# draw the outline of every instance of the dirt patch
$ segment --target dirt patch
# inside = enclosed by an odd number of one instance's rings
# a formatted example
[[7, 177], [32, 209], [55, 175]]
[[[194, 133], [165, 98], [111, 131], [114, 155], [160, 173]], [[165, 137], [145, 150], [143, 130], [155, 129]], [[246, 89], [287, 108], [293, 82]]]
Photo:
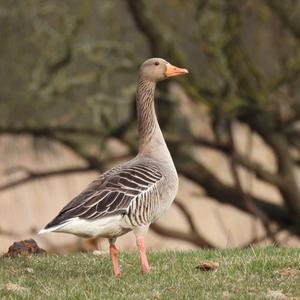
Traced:
[[218, 263], [220, 262], [212, 261], [201, 261], [197, 267], [196, 268], [202, 271], [211, 271], [216, 270], [218, 269], [220, 264]]

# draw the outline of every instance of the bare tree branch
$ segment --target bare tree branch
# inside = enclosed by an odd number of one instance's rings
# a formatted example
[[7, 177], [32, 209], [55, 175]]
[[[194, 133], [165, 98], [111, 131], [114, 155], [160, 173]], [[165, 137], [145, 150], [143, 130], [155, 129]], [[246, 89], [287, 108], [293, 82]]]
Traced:
[[171, 146], [176, 146], [191, 145], [195, 145], [207, 147], [212, 149], [221, 151], [224, 153], [230, 153], [231, 151], [230, 147], [228, 147], [228, 145], [220, 143], [201, 137], [187, 137], [189, 138], [179, 137], [165, 134], [165, 139], [167, 143], [173, 145]]
[[65, 47], [64, 55], [60, 57], [60, 59], [48, 66], [48, 72], [50, 76], [52, 76], [60, 70], [65, 67], [71, 62], [73, 55], [73, 44], [76, 37], [77, 36], [80, 29], [84, 23], [91, 10], [90, 1], [81, 1], [80, 6], [79, 14], [74, 21], [68, 33], [65, 37], [64, 39]]
[[92, 128], [87, 128], [65, 127], [60, 126], [50, 127], [6, 127], [2, 126], [1, 128], [0, 126], [0, 134], [16, 134], [14, 135], [23, 134], [29, 134], [34, 136], [41, 137], [53, 136], [56, 134], [79, 134], [92, 136], [105, 137], [107, 136], [107, 133], [98, 129]]
[[216, 248], [216, 246], [215, 246], [200, 234], [194, 221], [191, 215], [183, 204], [176, 199], [175, 199], [174, 203], [183, 215], [189, 226], [189, 230], [187, 233], [182, 231], [174, 230], [176, 229], [167, 228], [163, 226], [158, 224], [157, 222], [151, 225], [151, 228], [154, 232], [163, 236], [171, 237], [172, 238], [184, 240], [202, 248]]
[[278, 187], [279, 190], [296, 224], [300, 225], [300, 191], [295, 177], [294, 170], [294, 164], [293, 160], [289, 151], [288, 143], [286, 139], [282, 133], [278, 132], [266, 132], [260, 128], [257, 128], [257, 130], [261, 130], [261, 133], [266, 143], [270, 145], [274, 151], [277, 159], [278, 171], [281, 177], [282, 183]]
[[0, 235], [5, 236], [11, 237], [15, 237], [15, 238], [20, 236], [23, 234], [14, 231], [8, 230], [1, 228], [0, 229]]
[[298, 19], [293, 20], [291, 16], [292, 9], [291, 8], [287, 8], [286, 2], [285, 1], [277, 0], [264, 0], [264, 1], [272, 10], [278, 17], [282, 22], [290, 31], [296, 38], [300, 40], [300, 28], [299, 24]]
[[91, 171], [100, 171], [92, 166], [88, 165], [89, 166], [79, 167], [67, 168], [58, 170], [50, 171], [35, 171], [27, 169], [26, 170], [27, 175], [24, 177], [2, 185], [0, 185], [0, 192], [19, 186], [29, 182], [41, 179], [52, 177], [65, 175], [77, 173], [85, 173]]
[[149, 10], [147, 7], [147, 1], [141, 0], [127, 0], [128, 7], [133, 17], [138, 29], [148, 38], [151, 51], [154, 56], [159, 56], [163, 54], [168, 55], [167, 51], [171, 51], [169, 43], [166, 41], [162, 31], [159, 24], [153, 18], [150, 14]]
[[277, 186], [281, 184], [281, 179], [279, 175], [277, 174], [272, 173], [264, 169], [264, 167], [259, 163], [249, 159], [247, 156], [240, 154], [235, 151], [231, 154], [236, 163], [245, 168], [249, 171], [255, 174], [256, 177], [266, 182], [274, 185]]
[[[199, 184], [205, 189], [208, 196], [224, 204], [229, 204], [241, 210], [252, 214], [245, 206], [238, 191], [233, 187], [231, 187], [223, 183], [210, 171], [190, 154], [182, 150], [182, 151], [176, 153], [177, 157], [176, 162], [176, 166], [179, 173], [197, 184]], [[265, 201], [257, 197], [249, 195], [256, 206], [263, 210], [268, 217], [274, 221], [282, 225], [292, 225], [292, 220], [291, 220], [288, 212], [282, 206]]]
[[[108, 134], [98, 129], [90, 128], [59, 127], [61, 126], [52, 127], [30, 128], [32, 127], [10, 128], [0, 127], [0, 134], [30, 134], [39, 137], [48, 137], [60, 140], [63, 144], [68, 144], [67, 139], [62, 138], [57, 136], [57, 134], [80, 134], [92, 136], [96, 138], [102, 137], [103, 138], [113, 136], [117, 138], [123, 135], [129, 125], [126, 122], [126, 124], [117, 128]], [[234, 152], [234, 155], [237, 163], [254, 173], [258, 178], [272, 184], [280, 184], [281, 180], [279, 176], [271, 173], [266, 170], [258, 163], [252, 161], [240, 153]], [[173, 136], [167, 135], [166, 138], [167, 143], [177, 146], [188, 144], [193, 144], [203, 146], [221, 151], [226, 154], [232, 153], [232, 149], [228, 145], [215, 142], [202, 137], [178, 138]], [[74, 144], [70, 148], [75, 149]]]
[[[249, 195], [244, 192], [239, 176], [234, 156], [231, 156], [230, 163], [231, 170], [235, 183], [237, 189], [240, 194], [241, 198], [244, 202], [245, 206], [251, 213], [259, 218], [264, 226], [268, 235], [273, 241], [276, 245], [277, 243], [275, 233], [272, 228], [271, 226], [271, 222], [269, 218], [260, 208], [256, 206]], [[229, 143], [234, 153], [236, 148], [233, 136], [232, 121], [230, 118], [227, 121], [228, 138], [229, 142]]]
[[201, 137], [182, 138], [178, 138], [170, 136], [166, 136], [166, 140], [168, 144], [171, 144], [177, 146], [183, 146], [187, 144], [207, 147], [216, 150], [220, 151], [227, 155], [232, 155], [237, 163], [251, 172], [255, 174], [256, 177], [271, 184], [278, 185], [281, 183], [281, 179], [278, 174], [274, 174], [264, 169], [264, 167], [259, 163], [252, 160], [246, 156], [242, 154], [237, 152], [236, 149], [233, 149], [227, 144], [211, 141], [205, 138]]
[[156, 222], [151, 225], [150, 229], [154, 231], [156, 233], [163, 236], [178, 239], [189, 242], [197, 246], [202, 248], [206, 248], [211, 249], [216, 247], [202, 237], [194, 233], [187, 233], [173, 229], [164, 227], [165, 226], [160, 225]]
[[176, 199], [175, 199], [174, 203], [179, 209], [184, 216], [190, 227], [190, 230], [195, 233], [198, 232], [196, 225], [191, 215], [183, 204]]
[[289, 63], [286, 69], [281, 72], [281, 74], [270, 83], [269, 86], [270, 91], [273, 91], [278, 89], [284, 85], [294, 82], [299, 78], [300, 72], [300, 52], [298, 56], [299, 57], [293, 58], [293, 61]]

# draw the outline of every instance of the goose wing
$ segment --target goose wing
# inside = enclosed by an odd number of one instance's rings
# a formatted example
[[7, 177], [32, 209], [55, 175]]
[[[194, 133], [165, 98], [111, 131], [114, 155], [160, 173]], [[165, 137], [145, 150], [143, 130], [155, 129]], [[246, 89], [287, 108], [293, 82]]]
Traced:
[[96, 180], [92, 182], [89, 186], [62, 209], [59, 213], [45, 228], [45, 229], [62, 224], [73, 218], [77, 217], [90, 220], [105, 216], [117, 214], [126, 214], [130, 208], [133, 200], [138, 198], [142, 199], [141, 195], [153, 189], [162, 178], [162, 174], [156, 166], [148, 164], [136, 163], [129, 166], [116, 167], [103, 174]]

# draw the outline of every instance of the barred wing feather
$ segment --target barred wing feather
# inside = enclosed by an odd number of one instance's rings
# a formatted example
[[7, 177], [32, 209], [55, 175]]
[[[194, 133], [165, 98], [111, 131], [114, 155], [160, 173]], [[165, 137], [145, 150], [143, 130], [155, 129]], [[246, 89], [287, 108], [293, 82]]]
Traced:
[[140, 163], [129, 166], [118, 166], [105, 173], [98, 179], [94, 181], [82, 192], [60, 211], [57, 217], [48, 224], [45, 229], [62, 224], [73, 218], [78, 217], [90, 220], [105, 216], [116, 214], [125, 214], [129, 211], [130, 207], [134, 200], [138, 198], [141, 202], [145, 197], [141, 197], [144, 193], [149, 192], [153, 189], [162, 178], [162, 175], [156, 166], [142, 164]]

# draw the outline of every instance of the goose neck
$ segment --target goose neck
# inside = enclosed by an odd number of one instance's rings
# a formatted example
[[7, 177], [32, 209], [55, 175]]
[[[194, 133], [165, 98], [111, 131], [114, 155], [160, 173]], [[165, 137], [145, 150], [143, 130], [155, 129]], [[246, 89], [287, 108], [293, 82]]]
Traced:
[[137, 92], [136, 104], [137, 104], [138, 129], [139, 137], [139, 153], [150, 153], [162, 147], [166, 147], [165, 142], [158, 123], [155, 111], [154, 100], [154, 95], [156, 84], [153, 82], [146, 80], [142, 78], [139, 78]]

